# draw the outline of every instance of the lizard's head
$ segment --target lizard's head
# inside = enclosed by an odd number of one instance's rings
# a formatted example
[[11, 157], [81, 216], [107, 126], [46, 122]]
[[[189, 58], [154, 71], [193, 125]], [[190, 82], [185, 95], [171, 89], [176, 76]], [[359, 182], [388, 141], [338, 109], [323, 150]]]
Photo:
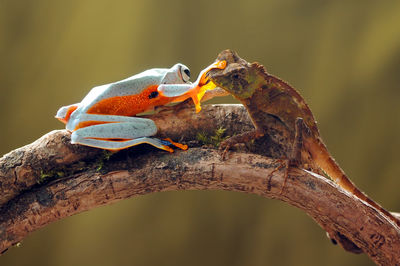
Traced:
[[224, 60], [227, 62], [227, 66], [224, 70], [217, 69], [210, 71], [209, 74], [210, 79], [219, 87], [224, 89], [240, 100], [241, 99], [245, 99], [251, 97], [254, 92], [259, 85], [259, 81], [263, 80], [260, 74], [262, 70], [265, 74], [265, 69], [257, 63], [250, 64], [244, 60], [239, 57], [236, 52], [229, 50], [225, 50], [218, 55], [217, 60]]

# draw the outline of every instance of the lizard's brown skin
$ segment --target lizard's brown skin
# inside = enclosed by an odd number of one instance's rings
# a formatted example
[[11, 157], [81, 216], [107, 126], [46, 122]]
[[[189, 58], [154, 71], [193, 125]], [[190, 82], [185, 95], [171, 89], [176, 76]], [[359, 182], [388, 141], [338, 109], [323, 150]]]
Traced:
[[344, 189], [379, 210], [400, 227], [400, 221], [358, 189], [349, 179], [330, 154], [320, 136], [313, 114], [303, 98], [293, 87], [278, 78], [268, 74], [263, 66], [257, 63], [250, 63], [240, 58], [234, 51], [226, 50], [219, 54], [217, 60], [226, 60], [228, 65], [224, 70], [214, 70], [209, 73], [210, 79], [218, 86], [229, 92], [246, 107], [256, 129], [230, 138], [223, 142], [220, 147], [228, 149], [234, 144], [247, 142], [261, 137], [268, 133], [267, 122], [274, 118], [289, 131], [291, 136], [291, 145], [281, 144], [286, 150], [286, 158], [281, 159], [288, 159], [291, 165], [299, 165], [321, 173], [320, 169]]

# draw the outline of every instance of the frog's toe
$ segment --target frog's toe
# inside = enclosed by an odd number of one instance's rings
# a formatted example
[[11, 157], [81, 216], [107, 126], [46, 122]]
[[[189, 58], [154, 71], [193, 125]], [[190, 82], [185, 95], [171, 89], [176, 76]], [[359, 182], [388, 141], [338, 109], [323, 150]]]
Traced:
[[183, 150], [187, 150], [188, 148], [188, 146], [184, 144], [178, 143], [173, 141], [169, 138], [164, 138], [166, 139], [161, 140], [168, 145], [172, 145], [179, 148]]

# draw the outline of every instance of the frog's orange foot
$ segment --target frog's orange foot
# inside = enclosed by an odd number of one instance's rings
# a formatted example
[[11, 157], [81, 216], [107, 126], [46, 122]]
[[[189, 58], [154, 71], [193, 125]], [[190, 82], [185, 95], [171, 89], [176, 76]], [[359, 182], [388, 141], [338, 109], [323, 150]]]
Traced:
[[159, 148], [161, 149], [169, 152], [172, 153], [175, 151], [170, 147], [166, 145], [163, 145]]
[[[169, 142], [171, 146], [172, 145], [175, 146], [183, 150], [187, 150], [188, 148], [188, 146], [184, 144], [178, 143], [173, 141], [169, 138], [166, 138], [162, 140]], [[170, 148], [173, 151], [169, 151], [172, 152], [174, 151]]]

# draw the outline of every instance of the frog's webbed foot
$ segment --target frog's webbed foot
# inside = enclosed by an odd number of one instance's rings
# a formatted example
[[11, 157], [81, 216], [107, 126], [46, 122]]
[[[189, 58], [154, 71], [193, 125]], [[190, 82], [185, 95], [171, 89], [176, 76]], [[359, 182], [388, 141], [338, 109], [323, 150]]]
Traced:
[[167, 142], [170, 144], [165, 143], [168, 145], [172, 145], [179, 148], [183, 150], [187, 150], [188, 149], [188, 145], [183, 144], [172, 141], [170, 138], [166, 138], [161, 141]]
[[255, 129], [254, 130], [248, 131], [238, 135], [233, 136], [221, 142], [219, 148], [222, 152], [221, 156], [223, 161], [224, 159], [225, 161], [228, 150], [233, 146], [240, 143], [246, 143], [250, 141], [261, 137], [265, 135], [264, 134], [261, 130]]

